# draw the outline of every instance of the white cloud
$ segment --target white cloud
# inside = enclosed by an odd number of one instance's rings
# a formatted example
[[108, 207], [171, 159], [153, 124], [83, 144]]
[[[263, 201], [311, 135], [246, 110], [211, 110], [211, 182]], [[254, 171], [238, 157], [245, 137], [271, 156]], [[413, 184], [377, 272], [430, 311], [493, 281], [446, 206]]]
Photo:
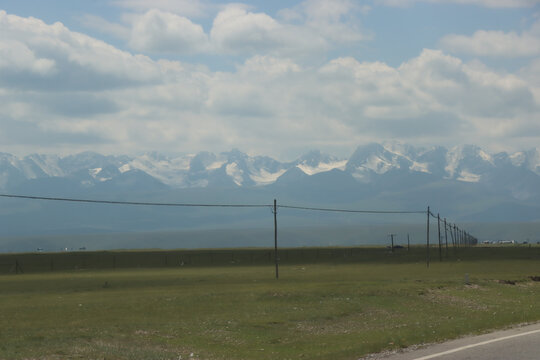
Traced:
[[540, 58], [535, 58], [526, 66], [520, 69], [519, 75], [524, 81], [528, 81], [535, 85], [535, 89], [538, 91], [537, 96], [537, 100], [540, 104]]
[[260, 56], [258, 55], [253, 57], [246, 60], [245, 64], [241, 67], [239, 69], [240, 72], [251, 74], [256, 73], [265, 74], [266, 76], [281, 75], [286, 74], [292, 72], [297, 72], [302, 71], [300, 67], [290, 59], [279, 59], [274, 57], [266, 56]]
[[376, 0], [377, 3], [389, 6], [404, 7], [413, 5], [416, 3], [425, 2], [423, 3], [445, 4], [445, 3], [452, 4], [472, 5], [490, 8], [523, 8], [532, 7], [540, 3], [540, 0]]
[[[240, 56], [265, 55], [284, 56], [307, 59], [344, 45], [350, 46], [372, 38], [361, 30], [353, 20], [356, 13], [366, 13], [370, 9], [347, 0], [342, 0], [330, 2], [321, 0], [309, 0], [291, 9], [285, 9], [279, 12], [281, 19], [275, 18], [263, 12], [252, 12], [250, 6], [239, 4], [230, 4], [219, 7], [212, 7], [217, 11], [211, 27], [207, 33], [200, 24], [193, 22], [183, 9], [185, 4], [168, 1], [161, 1], [154, 4], [140, 0], [123, 0], [116, 3], [134, 10], [144, 11], [138, 14], [128, 13], [121, 16], [128, 26], [111, 23], [102, 18], [88, 15], [83, 18], [83, 23], [87, 26], [123, 39], [127, 38], [129, 47], [140, 52], [160, 53], [184, 55], [189, 54], [203, 54]], [[195, 13], [198, 11], [187, 11], [187, 13]]]
[[312, 21], [319, 22], [339, 22], [343, 17], [352, 13], [359, 6], [351, 0], [336, 0], [332, 1], [322, 0], [307, 0], [300, 5], [308, 18]]
[[504, 138], [504, 133], [491, 131], [492, 129], [505, 127], [515, 129], [521, 128], [530, 114], [538, 114], [538, 105], [533, 95], [533, 90], [529, 84], [515, 76], [498, 74], [484, 67], [464, 63], [458, 59], [434, 50], [424, 50], [421, 54], [396, 68], [380, 63], [362, 63], [350, 58], [341, 58], [332, 61], [320, 71], [326, 77], [319, 80], [319, 90], [322, 94], [317, 105], [312, 105], [329, 117], [333, 114], [350, 127], [351, 133], [369, 133], [375, 138], [391, 137], [421, 142], [427, 140], [444, 142], [448, 139], [457, 137], [473, 143]]
[[130, 35], [130, 30], [128, 26], [123, 25], [111, 22], [99, 16], [87, 14], [80, 18], [80, 22], [85, 26], [92, 29], [96, 30], [102, 33], [110, 34], [118, 38], [128, 40]]
[[200, 0], [122, 0], [116, 0], [112, 2], [117, 6], [140, 12], [147, 12], [148, 10], [155, 9], [176, 14], [187, 17], [197, 17], [206, 15], [211, 6], [205, 2]]
[[[85, 90], [104, 89], [138, 83], [155, 81], [162, 75], [159, 67], [147, 57], [140, 55], [133, 56], [106, 43], [83, 34], [71, 31], [59, 22], [49, 25], [40, 20], [9, 15], [4, 11], [0, 11], [0, 30], [2, 34], [2, 47], [8, 55], [1, 61], [4, 67], [9, 66], [12, 71], [3, 71], [0, 75], [0, 86], [4, 84], [18, 88], [46, 88], [50, 91], [69, 90]], [[30, 68], [33, 71], [20, 73], [26, 68]]]
[[[363, 62], [351, 57], [338, 57], [321, 66], [309, 65], [282, 55], [289, 40], [273, 36], [288, 33], [290, 24], [283, 24], [270, 17], [236, 7], [223, 10], [222, 35], [230, 39], [245, 35], [234, 27], [261, 32], [276, 44], [259, 49], [253, 43], [253, 51], [258, 51], [232, 71], [213, 72], [204, 67], [167, 60], [156, 61], [143, 56], [136, 56], [85, 35], [71, 31], [60, 23], [48, 25], [37, 19], [19, 17], [0, 12], [1, 53], [0, 91], [2, 131], [0, 139], [6, 146], [5, 151], [15, 147], [49, 149], [71, 147], [79, 152], [84, 145], [103, 152], [138, 152], [147, 150], [192, 151], [204, 150], [219, 151], [233, 147], [273, 155], [286, 152], [289, 148], [352, 147], [364, 140], [402, 139], [408, 142], [448, 144], [456, 139], [480, 145], [503, 142], [519, 144], [526, 136], [531, 142], [540, 137], [527, 129], [536, 129], [534, 124], [540, 114], [540, 86], [533, 75], [540, 67], [534, 62], [518, 75], [499, 73], [477, 61], [469, 63], [438, 50], [426, 50], [397, 67], [380, 62]], [[230, 51], [252, 51], [236, 47], [235, 43], [223, 41]], [[271, 48], [276, 54], [267, 54]]]
[[208, 49], [208, 38], [201, 25], [195, 24], [185, 17], [153, 9], [148, 11], [143, 15], [135, 18], [132, 28], [129, 44], [132, 48], [138, 51], [154, 53], [167, 53], [188, 54], [206, 52]]
[[54, 60], [46, 58], [37, 58], [34, 52], [21, 42], [9, 39], [0, 38], [0, 69], [4, 68], [17, 73], [25, 71], [43, 76], [52, 75], [56, 69]]
[[371, 35], [359, 28], [356, 13], [366, 14], [372, 9], [366, 5], [360, 5], [356, 2], [348, 0], [336, 0], [332, 1], [322, 0], [307, 0], [292, 9], [285, 9], [280, 12], [283, 19], [291, 21], [303, 21], [305, 27], [309, 28], [311, 33], [318, 34], [325, 39], [334, 44], [352, 44], [357, 42], [371, 39]]
[[251, 55], [259, 54], [307, 58], [316, 54], [324, 53], [329, 50], [343, 44], [352, 44], [368, 39], [355, 25], [342, 21], [342, 17], [353, 8], [348, 1], [328, 2], [316, 0], [306, 2], [296, 8], [280, 11], [282, 22], [264, 13], [249, 12], [245, 6], [231, 5], [219, 12], [214, 21], [210, 36], [216, 53]]
[[529, 31], [525, 31], [520, 34], [514, 32], [488, 31], [480, 30], [475, 32], [472, 36], [458, 35], [448, 35], [441, 39], [440, 43], [443, 49], [452, 52], [470, 54], [477, 56], [518, 57], [540, 55], [540, 22], [537, 22]]
[[283, 46], [288, 39], [284, 36], [282, 25], [271, 17], [263, 13], [252, 13], [247, 11], [244, 7], [236, 6], [229, 6], [218, 14], [214, 20], [211, 35], [212, 40], [219, 52], [230, 53], [251, 53]]

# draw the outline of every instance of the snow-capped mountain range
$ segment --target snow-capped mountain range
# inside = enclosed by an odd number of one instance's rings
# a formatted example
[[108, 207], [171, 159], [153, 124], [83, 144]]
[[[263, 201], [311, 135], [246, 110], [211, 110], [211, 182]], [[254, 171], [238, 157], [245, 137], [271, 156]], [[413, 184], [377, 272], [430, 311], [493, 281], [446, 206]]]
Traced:
[[[151, 153], [135, 156], [109, 156], [88, 152], [68, 156], [30, 155], [22, 158], [0, 152], [0, 194], [66, 197], [105, 200], [202, 203], [269, 204], [277, 197], [279, 204], [320, 206], [351, 209], [398, 210], [425, 210], [428, 205], [443, 216], [462, 223], [495, 222], [540, 222], [540, 153], [538, 149], [520, 152], [491, 154], [476, 146], [422, 148], [400, 144], [367, 144], [359, 147], [346, 159], [314, 151], [310, 152], [293, 161], [283, 162], [264, 156], [250, 156], [237, 150], [216, 154], [206, 152], [174, 157]], [[268, 211], [246, 212], [240, 209], [177, 209], [138, 207], [79, 206], [69, 203], [39, 202], [1, 197], [0, 236], [58, 234], [70, 234], [191, 229], [264, 227], [268, 225]], [[320, 218], [308, 213], [296, 213], [280, 217], [280, 224], [287, 226], [323, 226], [322, 222], [343, 225], [391, 221], [406, 222], [423, 222], [425, 218], [356, 217], [352, 219], [324, 214]]]
[[349, 174], [360, 183], [376, 182], [379, 177], [392, 173], [431, 175], [436, 178], [471, 183], [493, 182], [496, 175], [501, 172], [540, 178], [540, 151], [536, 149], [510, 154], [506, 153], [490, 154], [476, 146], [470, 145], [451, 148], [437, 147], [427, 149], [404, 145], [389, 145], [372, 144], [358, 147], [348, 159], [341, 159], [315, 150], [291, 162], [281, 162], [265, 156], [250, 156], [237, 150], [216, 154], [205, 152], [175, 157], [170, 157], [155, 153], [148, 153], [138, 156], [106, 156], [91, 152], [86, 152], [65, 157], [34, 154], [21, 158], [5, 153], [0, 153], [0, 189], [7, 190], [15, 188], [26, 181], [32, 180], [35, 184], [41, 179], [64, 178], [76, 181], [85, 188], [127, 177], [137, 175], [171, 188], [209, 187], [213, 186], [256, 187], [274, 184], [287, 172], [299, 170], [307, 176], [337, 170]]

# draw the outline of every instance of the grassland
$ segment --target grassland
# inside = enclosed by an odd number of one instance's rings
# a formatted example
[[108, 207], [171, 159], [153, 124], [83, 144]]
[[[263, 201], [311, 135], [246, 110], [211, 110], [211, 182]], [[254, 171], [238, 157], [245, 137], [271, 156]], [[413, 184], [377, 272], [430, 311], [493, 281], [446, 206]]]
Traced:
[[[519, 323], [540, 321], [540, 283], [530, 277], [540, 276], [540, 247], [461, 248], [458, 254], [440, 263], [434, 248], [430, 268], [424, 263], [425, 249], [401, 250], [392, 254], [387, 249], [293, 249], [281, 252], [280, 280], [275, 280], [271, 257], [267, 257], [265, 251], [243, 250], [231, 255], [231, 250], [191, 252], [192, 263], [185, 262], [187, 252], [164, 253], [159, 252], [114, 252], [115, 263], [111, 263], [110, 253], [99, 253], [107, 267], [91, 266], [91, 254], [85, 254], [86, 268], [81, 267], [80, 254], [19, 254], [0, 257], [0, 263], [11, 263], [14, 255], [19, 258], [25, 273], [0, 275], [0, 359], [189, 359], [356, 359], [369, 353], [447, 339]], [[32, 268], [26, 256], [43, 265]], [[145, 256], [157, 259], [150, 264], [141, 263]], [[56, 265], [47, 267], [51, 257]]]

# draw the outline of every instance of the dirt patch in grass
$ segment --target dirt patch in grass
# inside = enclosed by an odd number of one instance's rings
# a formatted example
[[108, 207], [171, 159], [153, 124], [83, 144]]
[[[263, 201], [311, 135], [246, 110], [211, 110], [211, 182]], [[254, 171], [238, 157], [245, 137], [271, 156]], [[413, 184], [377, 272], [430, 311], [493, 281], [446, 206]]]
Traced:
[[[424, 298], [433, 303], [440, 305], [450, 305], [455, 307], [464, 308], [471, 310], [478, 311], [483, 311], [489, 309], [486, 305], [478, 302], [478, 301], [450, 294], [448, 290], [431, 289], [426, 292], [423, 296]], [[467, 285], [468, 288], [478, 290], [480, 289], [480, 285]]]

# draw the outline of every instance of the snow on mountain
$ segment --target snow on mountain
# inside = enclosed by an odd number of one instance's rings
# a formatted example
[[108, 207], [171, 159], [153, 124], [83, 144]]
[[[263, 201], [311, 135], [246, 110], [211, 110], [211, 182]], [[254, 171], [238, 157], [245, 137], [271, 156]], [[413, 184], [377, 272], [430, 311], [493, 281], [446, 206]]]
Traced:
[[233, 162], [226, 165], [225, 170], [226, 168], [226, 174], [231, 177], [232, 177], [234, 182], [239, 186], [242, 186], [244, 179], [244, 171], [239, 167], [237, 163]]
[[261, 170], [257, 173], [251, 174], [250, 177], [258, 186], [262, 186], [274, 183], [277, 179], [283, 175], [287, 170], [284, 168], [276, 172], [271, 173], [264, 169], [259, 169]]
[[289, 167], [288, 164], [279, 162], [269, 157], [262, 156], [249, 157], [247, 164], [250, 178], [253, 182], [255, 186], [262, 186], [267, 185], [273, 183], [282, 175], [286, 172]]
[[59, 163], [60, 157], [53, 155], [45, 155], [33, 154], [25, 157], [25, 161], [33, 162], [37, 167], [39, 167], [42, 172], [48, 176], [54, 176], [58, 177], [66, 175], [65, 174], [64, 170], [60, 167]]
[[352, 174], [355, 179], [365, 182], [370, 182], [375, 176], [382, 175], [393, 169], [404, 169], [408, 170], [414, 167], [414, 163], [408, 158], [398, 153], [392, 151], [379, 144], [371, 144], [358, 147], [351, 157], [349, 159], [346, 166], [346, 170]]
[[429, 164], [427, 163], [422, 163], [414, 161], [413, 161], [411, 166], [408, 168], [412, 171], [427, 173], [431, 173], [429, 169]]
[[306, 173], [306, 174], [311, 175], [317, 174], [323, 172], [327, 172], [336, 169], [341, 170], [345, 170], [347, 164], [347, 160], [342, 160], [326, 163], [320, 163], [316, 166], [309, 166], [304, 164], [300, 164], [296, 165], [299, 169]]
[[345, 170], [347, 164], [347, 160], [342, 160], [330, 155], [321, 153], [320, 151], [311, 151], [303, 156], [295, 162], [296, 166], [305, 173], [309, 175], [313, 175], [318, 173], [330, 171], [334, 169]]
[[0, 188], [4, 189], [12, 183], [15, 183], [24, 179], [24, 176], [20, 170], [16, 166], [18, 159], [14, 156], [10, 154], [4, 153], [0, 153]]
[[481, 178], [481, 175], [476, 174], [468, 172], [467, 170], [462, 170], [459, 174], [459, 175], [456, 179], [456, 180], [466, 182], [479, 182]]
[[89, 174], [95, 179], [99, 181], [103, 181], [110, 180], [110, 178], [104, 178], [99, 176], [99, 175], [102, 170], [102, 168], [96, 168], [94, 169], [89, 169]]
[[493, 157], [485, 152], [477, 146], [469, 145], [457, 146], [450, 149], [447, 153], [445, 170], [447, 174], [447, 178], [468, 182], [479, 182], [484, 174], [492, 170], [495, 166]]
[[525, 152], [518, 152], [508, 156], [508, 157], [510, 161], [512, 164], [513, 165], [517, 167], [519, 166], [523, 166], [527, 161], [527, 156]]
[[437, 179], [462, 183], [481, 183], [492, 189], [509, 192], [515, 199], [524, 200], [540, 196], [540, 152], [536, 149], [509, 154], [505, 153], [491, 155], [476, 146], [470, 145], [454, 147], [448, 150], [442, 147], [420, 148], [404, 144], [389, 143], [360, 145], [348, 159], [342, 159], [316, 151], [312, 151], [291, 162], [281, 162], [266, 156], [251, 156], [235, 149], [231, 151], [215, 154], [208, 152], [177, 156], [167, 156], [157, 153], [147, 153], [137, 156], [109, 156], [88, 152], [63, 157], [33, 154], [22, 158], [0, 152], [0, 189], [6, 190], [26, 181], [38, 181], [48, 179], [69, 179], [73, 184], [77, 183], [85, 189], [127, 184], [133, 189], [139, 184], [144, 191], [144, 184], [149, 184], [157, 189], [161, 183], [168, 188], [233, 187], [259, 187], [279, 183], [326, 181], [328, 185], [333, 177], [322, 177], [318, 175], [334, 172], [342, 177], [352, 176], [360, 187], [370, 183], [379, 185], [381, 189], [385, 186], [392, 186], [392, 190], [399, 191], [398, 187], [417, 186]]
[[529, 169], [539, 175], [540, 175], [540, 151], [537, 149], [533, 149], [528, 152], [528, 163]]
[[540, 151], [537, 149], [531, 149], [533, 150], [517, 152], [508, 156], [509, 159], [512, 164], [517, 167], [524, 167], [534, 172], [540, 176]]
[[419, 153], [422, 153], [422, 151], [410, 145], [396, 142], [392, 142], [390, 143], [385, 143], [383, 146], [385, 150], [398, 156], [404, 159], [410, 163], [409, 170], [413, 172], [432, 173], [429, 169], [429, 163], [419, 161], [418, 158]]
[[224, 174], [230, 178], [237, 186], [261, 186], [270, 184], [274, 182], [285, 172], [287, 168], [286, 164], [281, 163], [269, 157], [261, 156], [250, 156], [234, 148], [232, 151], [219, 154], [213, 164], [214, 168], [207, 167], [207, 171], [212, 172], [216, 174], [220, 173], [217, 169], [225, 169]]
[[172, 158], [153, 152], [154, 153], [147, 153], [134, 158], [126, 164], [122, 165], [119, 169], [122, 173], [133, 169], [137, 169], [143, 171], [167, 185], [174, 187], [182, 187], [186, 186], [186, 177], [189, 170], [191, 161], [195, 155], [189, 155]]
[[110, 166], [118, 168], [128, 162], [132, 158], [125, 156], [107, 156], [90, 151], [64, 157], [58, 160], [58, 167], [62, 169], [65, 175], [72, 174], [82, 170], [86, 171], [89, 169], [104, 168]]
[[58, 163], [60, 159], [56, 156], [48, 155], [39, 155], [35, 154], [24, 157], [26, 158], [21, 159], [9, 154], [2, 154], [0, 157], [0, 166], [4, 167], [8, 164], [14, 169], [20, 172], [25, 178], [30, 179], [52, 176], [61, 176], [65, 175]]

